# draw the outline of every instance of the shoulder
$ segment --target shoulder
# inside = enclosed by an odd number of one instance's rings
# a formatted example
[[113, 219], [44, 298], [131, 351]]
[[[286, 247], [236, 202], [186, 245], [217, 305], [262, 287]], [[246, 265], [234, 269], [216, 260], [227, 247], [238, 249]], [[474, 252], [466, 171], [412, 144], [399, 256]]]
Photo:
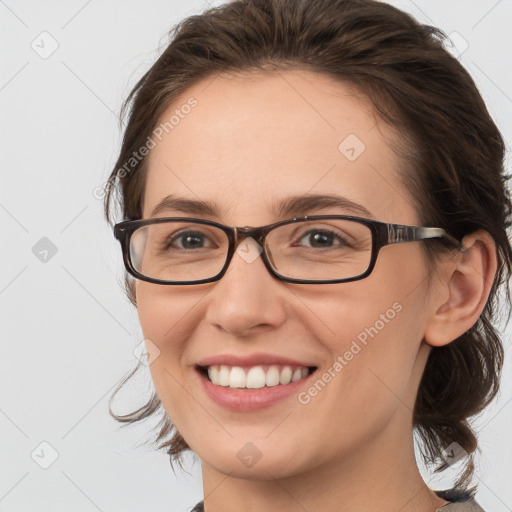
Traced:
[[470, 491], [451, 489], [452, 490], [438, 491], [433, 491], [440, 497], [452, 503], [443, 506], [434, 512], [485, 512], [475, 500], [474, 497], [474, 492]]

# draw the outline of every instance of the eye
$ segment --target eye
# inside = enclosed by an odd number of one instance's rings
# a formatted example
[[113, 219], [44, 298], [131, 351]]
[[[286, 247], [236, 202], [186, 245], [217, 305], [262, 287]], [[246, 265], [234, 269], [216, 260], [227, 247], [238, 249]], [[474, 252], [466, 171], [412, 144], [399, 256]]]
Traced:
[[317, 229], [311, 229], [300, 235], [299, 241], [304, 241], [301, 245], [314, 248], [332, 248], [333, 246], [337, 246], [341, 248], [351, 247], [351, 246], [346, 237], [343, 237], [342, 233], [336, 232], [331, 230], [315, 228]]
[[[192, 231], [183, 231], [177, 234], [174, 234], [167, 239], [165, 246], [166, 249], [171, 249], [176, 246], [179, 249], [188, 250], [199, 249], [212, 246], [210, 239], [204, 234], [198, 231]], [[207, 245], [203, 244], [207, 243]]]

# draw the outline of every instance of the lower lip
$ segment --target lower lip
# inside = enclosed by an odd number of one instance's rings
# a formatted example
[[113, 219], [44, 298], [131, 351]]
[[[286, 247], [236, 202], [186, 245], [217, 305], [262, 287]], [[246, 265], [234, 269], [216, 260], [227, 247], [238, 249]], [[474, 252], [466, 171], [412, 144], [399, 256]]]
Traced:
[[262, 409], [270, 406], [293, 395], [297, 395], [303, 386], [315, 372], [310, 373], [308, 376], [297, 381], [284, 385], [280, 385], [256, 389], [240, 388], [233, 388], [215, 385], [198, 370], [196, 369], [198, 375], [202, 386], [206, 393], [212, 401], [219, 405], [232, 410], [241, 412], [245, 412]]

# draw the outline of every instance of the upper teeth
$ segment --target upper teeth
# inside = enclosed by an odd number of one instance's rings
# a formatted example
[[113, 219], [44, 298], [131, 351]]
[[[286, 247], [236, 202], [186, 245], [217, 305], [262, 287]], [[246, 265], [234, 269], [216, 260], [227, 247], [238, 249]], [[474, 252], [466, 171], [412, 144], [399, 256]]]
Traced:
[[246, 369], [237, 366], [231, 367], [224, 365], [213, 365], [208, 368], [208, 375], [213, 384], [234, 388], [261, 388], [265, 386], [271, 387], [273, 386], [289, 384], [307, 376], [309, 372], [308, 367], [297, 367], [285, 366], [281, 367], [274, 365], [268, 367], [256, 366]]

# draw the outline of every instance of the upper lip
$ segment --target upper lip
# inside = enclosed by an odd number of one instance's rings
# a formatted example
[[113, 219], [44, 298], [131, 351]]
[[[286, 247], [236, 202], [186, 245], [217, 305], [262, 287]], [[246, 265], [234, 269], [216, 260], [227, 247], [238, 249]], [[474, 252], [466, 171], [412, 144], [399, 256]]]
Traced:
[[231, 354], [221, 354], [205, 358], [199, 361], [196, 365], [204, 367], [215, 365], [238, 366], [247, 366], [270, 365], [281, 365], [311, 367], [315, 365], [281, 356], [268, 353], [256, 353], [249, 355], [243, 356]]

